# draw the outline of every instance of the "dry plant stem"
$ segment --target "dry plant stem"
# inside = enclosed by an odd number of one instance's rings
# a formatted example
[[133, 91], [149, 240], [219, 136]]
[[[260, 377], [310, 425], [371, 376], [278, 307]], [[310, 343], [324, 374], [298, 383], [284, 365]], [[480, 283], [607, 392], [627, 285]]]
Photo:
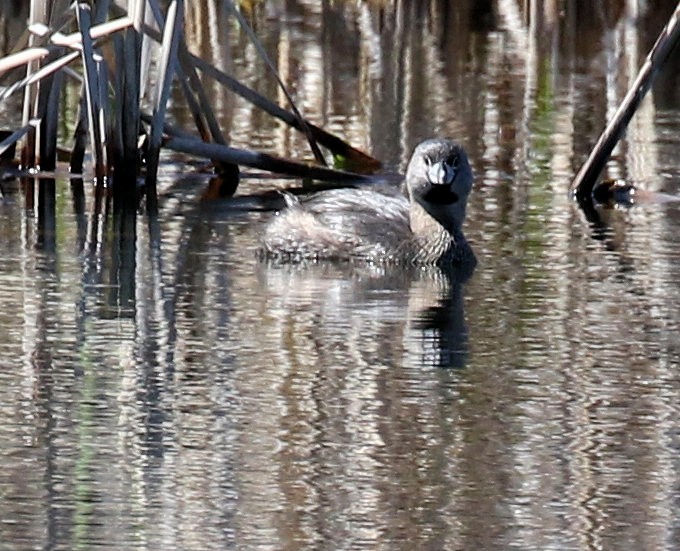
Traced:
[[302, 116], [280, 77], [276, 68], [252, 29], [243, 16], [240, 11], [231, 0], [226, 0], [226, 4], [238, 21], [240, 26], [246, 33], [258, 52], [259, 55], [275, 78], [280, 88], [285, 96], [296, 119], [300, 128], [306, 136], [311, 149], [316, 160], [321, 166], [327, 166], [326, 162], [305, 119]]
[[40, 123], [40, 119], [31, 119], [29, 123], [23, 126], [5, 138], [4, 140], [0, 141], [0, 156], [3, 153], [33, 128]]
[[292, 175], [300, 177], [327, 181], [355, 183], [363, 182], [368, 183], [376, 180], [368, 176], [312, 165], [310, 165], [276, 157], [271, 155], [231, 147], [218, 144], [205, 143], [197, 139], [191, 139], [176, 137], [165, 140], [164, 146], [169, 149], [189, 154], [222, 161], [229, 163], [247, 166], [281, 174]]
[[[197, 56], [180, 47], [179, 54], [180, 62], [184, 68], [189, 63], [205, 74], [209, 76], [230, 90], [272, 116], [301, 131], [303, 127], [295, 115], [284, 109], [262, 95], [241, 83], [233, 77], [216, 68]], [[307, 126], [317, 142], [327, 148], [334, 154], [358, 160], [359, 164], [369, 167], [374, 170], [381, 166], [380, 161], [360, 151], [341, 139], [305, 120]], [[147, 25], [143, 25], [143, 33], [159, 43], [161, 35], [154, 29]]]
[[[290, 126], [302, 131], [299, 121], [293, 114], [277, 105], [255, 91], [239, 82], [234, 78], [219, 70], [193, 54], [188, 54], [190, 62], [194, 64], [200, 70], [235, 93], [269, 114], [281, 120]], [[318, 143], [329, 149], [332, 153], [348, 157], [361, 159], [365, 165], [370, 166], [375, 169], [380, 167], [381, 162], [356, 149], [346, 142], [307, 121], [307, 126]]]
[[159, 63], [159, 76], [156, 88], [153, 117], [150, 131], [147, 161], [146, 187], [147, 211], [152, 214], [157, 212], [157, 201], [156, 180], [166, 107], [172, 81], [180, 33], [183, 23], [183, 0], [172, 0], [168, 8], [161, 47], [161, 59]]
[[[205, 91], [194, 66], [190, 64], [185, 64], [180, 61], [181, 65], [181, 69], [188, 78], [190, 88], [193, 92], [209, 129], [212, 140], [216, 143], [225, 145], [226, 141], [224, 138]], [[183, 39], [179, 45], [180, 51], [180, 60], [185, 56], [181, 55], [188, 51]]]
[[81, 87], [81, 95], [79, 105], [78, 121], [74, 133], [74, 143], [71, 155], [69, 168], [72, 173], [81, 174], [83, 170], [83, 164], [87, 142], [87, 136], [88, 128], [87, 121], [88, 115], [87, 98], [87, 94], [84, 81]]
[[80, 56], [80, 52], [70, 52], [59, 58], [45, 65], [38, 70], [32, 73], [21, 80], [7, 87], [0, 96], [0, 102], [5, 100], [15, 93], [21, 90], [26, 86], [35, 83], [59, 70], [69, 64]]
[[[117, 32], [125, 29], [131, 27], [133, 22], [130, 17], [125, 16], [103, 23], [91, 27], [90, 32], [90, 36], [93, 41], [103, 37], [109, 36]], [[80, 49], [80, 45], [82, 42], [81, 33], [78, 32], [65, 35], [56, 32], [51, 39], [52, 43], [58, 46], [66, 46], [72, 48]]]
[[31, 62], [39, 60], [47, 56], [50, 52], [54, 50], [54, 47], [30, 47], [0, 59], [0, 77], [6, 72], [14, 68], [26, 65]]
[[211, 135], [203, 116], [200, 105], [189, 84], [185, 79], [180, 79], [180, 85], [184, 94], [189, 110], [191, 113], [199, 135], [203, 141], [207, 142], [211, 141]]
[[[81, 33], [73, 33], [68, 35], [64, 35], [60, 33], [55, 33], [51, 38], [52, 44], [36, 47], [32, 46], [4, 57], [0, 61], [0, 76], [9, 70], [32, 62], [41, 60], [59, 47], [64, 46], [77, 49], [81, 49], [82, 40]], [[132, 25], [132, 20], [126, 16], [115, 20], [91, 27], [90, 35], [93, 40], [108, 36]]]
[[[178, 44], [180, 66], [176, 68], [183, 91], [200, 136], [205, 142], [212, 141], [219, 144], [227, 145], [223, 135], [207, 95], [193, 64], [186, 62], [188, 51], [183, 35]], [[233, 186], [235, 191], [238, 181], [238, 167], [234, 165], [225, 166], [224, 163], [212, 162], [220, 173], [233, 175]], [[163, 25], [163, 15], [156, 0], [149, 0], [149, 6], [158, 25]]]
[[613, 117], [601, 135], [586, 161], [577, 174], [572, 184], [572, 188], [578, 200], [588, 200], [592, 192], [593, 187], [598, 177], [604, 168], [608, 158], [625, 131], [628, 124], [651, 86], [654, 79], [674, 48], [680, 40], [680, 4], [679, 2], [672, 16], [660, 34], [647, 57], [636, 78]]
[[95, 169], [95, 174], [98, 184], [103, 184], [106, 171], [102, 133], [102, 127], [100, 97], [101, 92], [98, 72], [94, 58], [93, 44], [90, 34], [91, 12], [89, 5], [82, 3], [77, 6], [78, 25], [81, 31], [83, 64], [85, 76], [85, 87], [88, 107], [90, 139], [93, 150]]
[[47, 79], [44, 86], [41, 90], [41, 112], [42, 116], [41, 127], [41, 141], [40, 145], [41, 169], [52, 170], [56, 167], [56, 157], [58, 130], [59, 104], [59, 99], [62, 86], [63, 76], [63, 72], [59, 71]]
[[138, 144], [140, 128], [140, 109], [141, 83], [140, 56], [142, 45], [142, 36], [131, 28], [116, 36], [114, 43], [116, 55], [116, 69], [112, 79], [114, 90], [114, 96], [117, 107], [112, 114], [113, 126], [110, 138], [114, 168], [114, 194], [117, 199], [124, 197], [136, 201], [137, 192], [136, 183], [139, 166]]
[[[39, 119], [37, 100], [38, 92], [38, 83], [24, 87], [24, 93], [22, 119], [22, 123], [25, 127], [31, 119]], [[38, 163], [36, 148], [36, 139], [41, 125], [37, 124], [34, 131], [28, 133], [21, 152], [21, 163], [23, 167], [35, 167]], [[30, 7], [29, 22], [29, 27], [34, 25], [47, 23], [47, 8], [44, 2], [33, 2]], [[34, 186], [26, 180], [26, 208], [33, 208], [33, 194]], [[26, 61], [26, 77], [28, 80], [38, 67], [37, 58]], [[32, 32], [28, 38], [28, 44], [29, 50], [35, 50], [35, 46], [41, 42]], [[45, 56], [50, 52], [46, 51]]]

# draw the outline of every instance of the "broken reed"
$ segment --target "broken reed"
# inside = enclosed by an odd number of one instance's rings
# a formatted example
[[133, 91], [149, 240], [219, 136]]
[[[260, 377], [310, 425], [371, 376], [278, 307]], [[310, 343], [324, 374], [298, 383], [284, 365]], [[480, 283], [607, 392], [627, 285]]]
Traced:
[[[291, 111], [284, 109], [232, 77], [189, 52], [183, 32], [184, 0], [171, 0], [164, 14], [157, 0], [130, 1], [126, 12], [109, 1], [70, 4], [65, 0], [32, 0], [27, 40], [16, 45], [13, 53], [0, 60], [0, 76], [11, 68], [24, 67], [26, 76], [0, 92], [0, 102], [23, 90], [23, 124], [0, 142], [0, 154], [22, 139], [21, 167], [52, 171], [56, 166], [59, 102], [65, 78], [77, 79], [81, 89], [80, 107], [68, 166], [73, 174], [82, 174], [87, 145], [91, 153], [93, 174], [100, 200], [105, 188], [112, 189], [114, 197], [136, 204], [142, 190], [146, 195], [148, 213], [157, 211], [156, 181], [160, 151], [164, 147], [211, 160], [223, 181], [224, 195], [234, 194], [238, 183], [240, 165], [277, 173], [312, 179], [349, 182], [369, 179], [364, 175], [380, 167], [379, 161], [355, 149], [341, 139], [313, 125], [304, 119], [287, 93]], [[200, 71], [259, 108], [306, 134], [317, 165], [228, 146], [199, 77]], [[174, 128], [166, 122], [166, 105], [173, 85], [178, 85], [195, 124], [195, 132]], [[253, 42], [281, 87], [285, 88], [274, 67], [246, 21], [230, 1], [226, 0], [238, 22]], [[153, 42], [160, 44], [157, 79], [150, 82], [145, 81]], [[351, 172], [326, 167], [318, 145], [323, 146]], [[147, 85], [152, 99], [152, 113], [142, 111], [143, 88]], [[137, 179], [145, 174], [144, 190], [138, 189]], [[81, 61], [79, 70], [72, 68], [77, 58]], [[61, 32], [68, 27], [76, 30], [68, 35]]]

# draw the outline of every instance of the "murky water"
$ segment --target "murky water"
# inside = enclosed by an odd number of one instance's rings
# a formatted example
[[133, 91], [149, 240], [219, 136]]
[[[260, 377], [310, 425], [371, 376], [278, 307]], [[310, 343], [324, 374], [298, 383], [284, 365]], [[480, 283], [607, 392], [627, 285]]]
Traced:
[[[529, 15], [514, 1], [481, 2], [400, 3], [400, 8], [353, 2], [258, 3], [252, 16], [256, 29], [308, 117], [385, 160], [388, 170], [402, 170], [414, 144], [430, 135], [453, 135], [467, 147], [477, 177], [465, 230], [480, 262], [473, 274], [320, 265], [301, 268], [263, 265], [254, 255], [262, 227], [273, 214], [243, 207], [244, 200], [200, 203], [207, 176], [173, 156], [164, 160], [160, 220], [93, 217], [91, 201], [77, 209], [68, 180], [54, 186], [57, 219], [54, 227], [17, 192], [5, 195], [0, 211], [0, 547], [10, 549], [300, 549], [677, 549], [680, 537], [680, 203], [654, 203], [596, 213], [591, 222], [567, 196], [568, 185], [606, 121], [620, 101], [674, 2], [637, 12], [636, 3], [608, 2], [590, 9], [573, 1], [558, 15], [538, 2]], [[607, 170], [645, 189], [680, 196], [680, 103], [677, 53], [637, 115]], [[274, 98], [277, 90], [245, 37], [233, 25], [212, 23], [214, 2], [205, 2], [205, 14], [193, 5], [186, 21], [198, 53], [222, 42], [216, 61]], [[310, 157], [303, 139], [217, 87], [210, 91], [233, 143], [291, 156]], [[243, 196], [291, 182], [246, 178], [238, 192]], [[37, 204], [51, 193], [49, 182], [36, 187]], [[187, 113], [176, 107], [174, 117], [189, 124]]]

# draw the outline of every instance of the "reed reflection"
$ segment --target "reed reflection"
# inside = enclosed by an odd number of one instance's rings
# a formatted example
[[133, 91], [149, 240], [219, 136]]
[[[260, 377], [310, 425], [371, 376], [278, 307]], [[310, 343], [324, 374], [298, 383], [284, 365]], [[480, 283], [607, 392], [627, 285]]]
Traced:
[[38, 203], [37, 207], [38, 211], [37, 228], [37, 247], [48, 254], [54, 254], [56, 246], [56, 229], [57, 225], [56, 218], [56, 203], [55, 199], [56, 189], [55, 179], [40, 179], [37, 183], [39, 191], [38, 194]]

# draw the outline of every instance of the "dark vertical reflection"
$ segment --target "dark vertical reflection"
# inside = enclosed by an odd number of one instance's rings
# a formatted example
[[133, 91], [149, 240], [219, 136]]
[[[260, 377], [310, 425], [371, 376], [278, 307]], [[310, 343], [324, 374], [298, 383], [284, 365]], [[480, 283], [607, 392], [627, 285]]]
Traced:
[[79, 254], [84, 252], [87, 239], [87, 223], [86, 204], [85, 191], [83, 179], [79, 178], [71, 178], [70, 183], [73, 212], [76, 220], [77, 236], [77, 250]]
[[449, 289], [435, 304], [426, 308], [416, 315], [415, 327], [421, 332], [423, 351], [422, 364], [445, 368], [464, 368], [468, 359], [469, 350], [468, 341], [468, 330], [465, 320], [463, 289], [463, 285], [467, 277], [463, 279], [454, 276], [448, 281]]
[[38, 213], [37, 236], [37, 247], [42, 250], [48, 253], [54, 253], [56, 249], [56, 234], [57, 230], [56, 213], [56, 185], [54, 179], [43, 179], [38, 180]]
[[51, 179], [41, 179], [37, 181], [38, 185], [36, 243], [36, 267], [35, 280], [37, 312], [35, 318], [35, 346], [31, 361], [31, 366], [36, 382], [36, 427], [41, 455], [38, 462], [43, 470], [43, 478], [46, 513], [46, 543], [49, 548], [65, 537], [65, 527], [69, 527], [71, 518], [70, 511], [59, 506], [61, 497], [60, 476], [58, 463], [59, 447], [57, 440], [57, 404], [56, 395], [61, 384], [59, 371], [55, 365], [58, 355], [55, 345], [54, 336], [59, 326], [58, 304], [59, 286], [62, 274], [59, 274], [56, 250], [56, 218], [55, 181]]
[[[93, 252], [97, 250], [100, 239], [104, 240], [106, 260], [108, 268], [109, 295], [107, 300], [111, 316], [134, 317], [136, 286], [136, 265], [137, 217], [138, 197], [136, 193], [135, 179], [133, 177], [128, 186], [117, 180], [111, 182], [113, 191], [97, 184], [94, 191], [95, 199], [93, 206], [94, 212], [91, 237], [91, 245]], [[99, 225], [102, 221], [105, 225], [103, 237], [99, 234]]]
[[110, 305], [118, 315], [134, 316], [136, 280], [136, 232], [137, 214], [136, 209], [124, 203], [123, 205], [114, 204], [111, 223], [112, 233], [110, 240], [111, 265], [110, 274], [110, 283], [112, 291], [109, 301]]
[[23, 196], [24, 196], [24, 203], [26, 211], [33, 211], [35, 207], [35, 192], [36, 182], [34, 178], [20, 177], [20, 184]]
[[56, 438], [57, 415], [55, 413], [55, 387], [58, 383], [53, 364], [53, 347], [48, 335], [53, 331], [55, 322], [53, 308], [56, 287], [55, 283], [56, 279], [52, 271], [53, 266], [46, 266], [46, 273], [42, 274], [38, 282], [40, 293], [38, 305], [39, 309], [36, 319], [36, 339], [32, 367], [36, 381], [37, 392], [35, 405], [37, 417], [36, 424], [38, 443], [42, 452], [37, 462], [43, 469], [43, 486], [46, 514], [46, 529], [45, 540], [46, 548], [51, 548], [64, 539], [63, 527], [69, 525], [69, 512], [59, 505], [62, 489], [59, 485], [59, 469], [57, 465], [58, 449]]

